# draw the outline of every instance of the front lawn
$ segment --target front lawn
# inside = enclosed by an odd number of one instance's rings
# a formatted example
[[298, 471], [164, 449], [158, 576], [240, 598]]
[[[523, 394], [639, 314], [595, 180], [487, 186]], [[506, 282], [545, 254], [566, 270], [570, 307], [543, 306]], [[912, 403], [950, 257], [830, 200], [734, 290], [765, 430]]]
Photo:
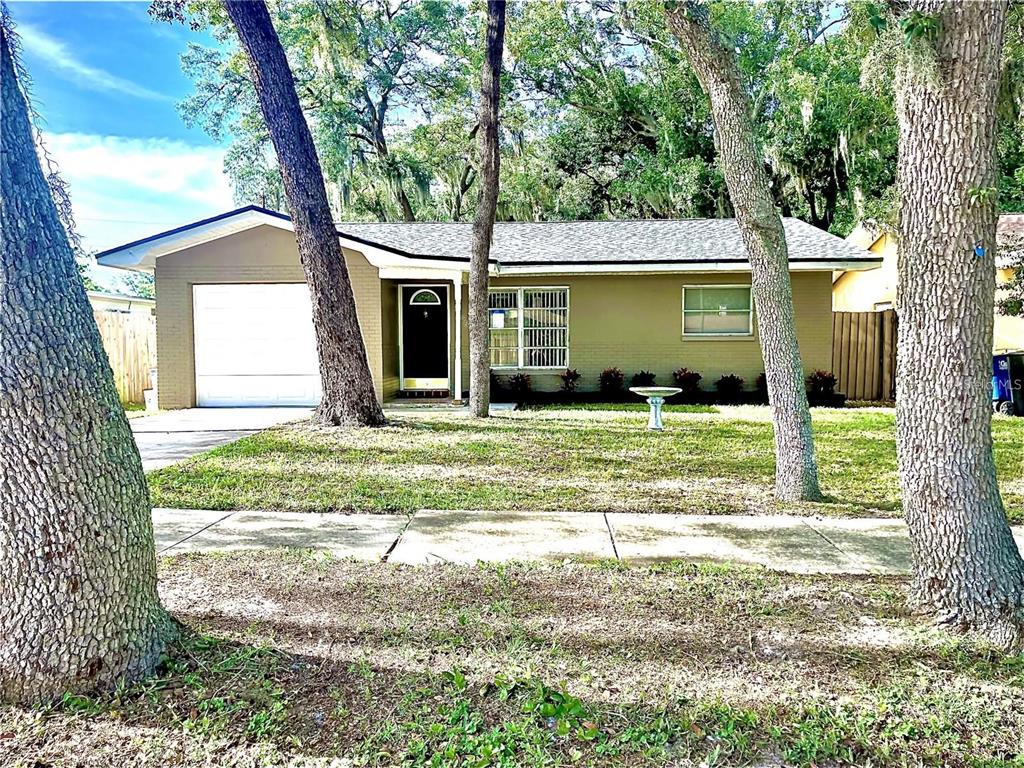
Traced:
[[333, 560], [325, 554], [295, 551], [177, 557], [160, 562], [161, 595], [185, 631], [155, 677], [99, 697], [71, 696], [48, 708], [0, 707], [0, 763], [17, 766], [437, 766], [922, 766], [1010, 768], [1024, 765], [1024, 657], [1001, 658], [984, 645], [921, 626], [903, 612], [905, 580], [886, 577], [802, 577], [734, 567], [681, 565], [631, 569], [610, 565], [435, 567], [411, 568]]
[[[403, 416], [382, 429], [322, 430], [291, 426], [265, 431], [148, 475], [155, 506], [209, 509], [260, 509], [322, 511], [410, 512], [419, 508], [451, 509], [609, 511], [728, 514], [789, 512], [841, 516], [899, 515], [893, 412], [879, 409], [814, 409], [814, 423], [822, 486], [831, 503], [782, 507], [772, 500], [774, 463], [772, 431], [768, 409], [755, 406], [718, 406], [712, 414], [668, 410], [664, 434], [647, 432], [642, 407], [637, 411], [535, 410], [511, 413], [479, 422], [450, 414]], [[999, 418], [993, 420], [999, 478], [1011, 520], [1024, 523], [1024, 419]]]

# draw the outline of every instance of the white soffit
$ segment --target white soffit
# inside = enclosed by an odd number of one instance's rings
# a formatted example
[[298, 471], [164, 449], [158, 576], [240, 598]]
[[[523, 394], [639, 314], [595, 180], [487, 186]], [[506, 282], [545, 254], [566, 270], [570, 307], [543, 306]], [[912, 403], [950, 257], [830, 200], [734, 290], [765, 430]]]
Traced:
[[155, 268], [156, 258], [205, 243], [262, 225], [267, 225], [293, 232], [291, 221], [259, 211], [244, 211], [239, 213], [209, 221], [196, 226], [184, 227], [179, 231], [173, 231], [143, 239], [97, 255], [97, 262], [105, 266], [151, 271]]

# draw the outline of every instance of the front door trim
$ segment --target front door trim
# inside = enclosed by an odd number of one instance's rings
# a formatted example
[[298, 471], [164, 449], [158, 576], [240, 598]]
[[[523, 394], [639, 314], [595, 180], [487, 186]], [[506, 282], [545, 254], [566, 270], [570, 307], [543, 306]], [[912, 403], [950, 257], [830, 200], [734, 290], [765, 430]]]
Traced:
[[[397, 311], [398, 317], [398, 329], [399, 379], [401, 391], [429, 390], [450, 390], [451, 370], [451, 311], [449, 287], [447, 283], [399, 283], [397, 287], [398, 291]], [[446, 341], [445, 345], [446, 357], [447, 378], [443, 380], [418, 378], [414, 379], [406, 379], [404, 373], [404, 322], [403, 318], [406, 299], [406, 288], [413, 289], [430, 289], [438, 292], [443, 291], [446, 316]], [[417, 292], [413, 290], [409, 296]]]

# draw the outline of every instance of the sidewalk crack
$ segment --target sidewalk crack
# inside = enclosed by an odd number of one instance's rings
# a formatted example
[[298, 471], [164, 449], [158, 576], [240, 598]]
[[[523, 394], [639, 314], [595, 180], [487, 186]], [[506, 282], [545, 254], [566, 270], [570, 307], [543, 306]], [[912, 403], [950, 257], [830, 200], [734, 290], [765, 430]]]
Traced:
[[827, 536], [815, 527], [808, 523], [806, 518], [800, 518], [801, 523], [810, 529], [837, 551], [843, 554], [849, 554], [846, 552]]
[[380, 561], [386, 563], [393, 552], [397, 547], [401, 540], [403, 535], [408, 529], [416, 513], [409, 515], [405, 524], [402, 529], [383, 555]]
[[166, 547], [157, 551], [156, 554], [159, 555], [172, 549], [225, 520], [234, 514], [234, 510], [227, 513], [227, 514], [211, 522], [181, 539]]
[[616, 560], [622, 562], [618, 552], [614, 534], [607, 512], [604, 512], [603, 515], [609, 535], [614, 555]]

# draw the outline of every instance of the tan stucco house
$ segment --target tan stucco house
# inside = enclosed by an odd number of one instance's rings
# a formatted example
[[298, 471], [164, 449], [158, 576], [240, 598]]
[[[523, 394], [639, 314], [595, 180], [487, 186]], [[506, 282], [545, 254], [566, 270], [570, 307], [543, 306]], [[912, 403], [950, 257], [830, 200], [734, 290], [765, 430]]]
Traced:
[[[894, 233], [885, 229], [862, 223], [846, 238], [851, 244], [867, 250], [881, 259], [880, 267], [870, 270], [845, 270], [834, 275], [833, 292], [833, 309], [837, 312], [863, 312], [896, 309], [898, 241]], [[1024, 318], [1005, 316], [995, 312], [993, 347], [995, 353], [1024, 351]], [[998, 220], [997, 237], [1002, 241], [1013, 236], [1024, 236], [1024, 214], [1002, 214]], [[997, 258], [996, 275], [997, 288], [1010, 282], [1013, 273], [1006, 258]]]
[[[491, 254], [491, 359], [497, 375], [527, 372], [535, 389], [555, 389], [566, 367], [581, 372], [581, 389], [596, 389], [599, 371], [616, 365], [629, 375], [642, 369], [655, 371], [659, 382], [671, 383], [671, 371], [683, 366], [700, 371], [708, 384], [728, 372], [744, 377], [750, 387], [763, 369], [757, 336], [757, 314], [751, 300], [749, 263], [734, 219], [574, 222], [497, 222]], [[100, 264], [155, 273], [160, 407], [309, 404], [319, 399], [319, 380], [308, 293], [288, 216], [250, 206], [99, 253]], [[468, 384], [467, 276], [471, 246], [471, 223], [338, 223], [338, 234], [354, 288], [357, 310], [378, 395], [384, 401], [406, 394], [464, 395]], [[878, 267], [881, 258], [796, 219], [785, 220], [789, 245], [798, 337], [806, 370], [829, 369], [832, 355], [832, 273]]]

